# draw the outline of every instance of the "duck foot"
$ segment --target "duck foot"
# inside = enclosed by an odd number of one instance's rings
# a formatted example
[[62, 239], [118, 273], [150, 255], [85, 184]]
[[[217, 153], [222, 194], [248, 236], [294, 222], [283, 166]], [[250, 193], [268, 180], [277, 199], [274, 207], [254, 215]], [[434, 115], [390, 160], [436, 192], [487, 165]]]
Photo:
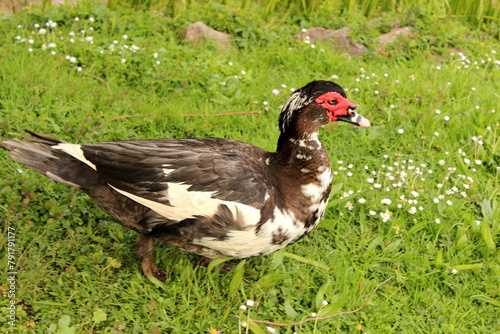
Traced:
[[134, 243], [132, 247], [134, 251], [141, 261], [141, 267], [143, 272], [146, 277], [152, 276], [164, 283], [166, 279], [166, 273], [155, 265], [152, 255], [154, 247], [154, 238], [150, 236], [143, 235], [138, 242]]

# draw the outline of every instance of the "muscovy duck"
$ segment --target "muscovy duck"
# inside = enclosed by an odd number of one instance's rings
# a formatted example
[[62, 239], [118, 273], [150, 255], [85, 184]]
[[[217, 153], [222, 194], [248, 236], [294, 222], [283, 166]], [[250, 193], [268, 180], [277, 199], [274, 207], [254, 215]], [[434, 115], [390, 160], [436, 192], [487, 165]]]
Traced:
[[332, 174], [327, 152], [318, 138], [319, 128], [332, 121], [343, 121], [363, 127], [370, 127], [370, 121], [355, 112], [356, 106], [348, 100], [343, 89], [335, 83], [328, 81], [313, 81], [292, 93], [282, 108], [279, 118], [280, 134], [275, 154], [240, 141], [217, 138], [203, 138], [117, 141], [83, 145], [67, 143], [49, 136], [29, 131], [28, 141], [12, 139], [0, 143], [3, 148], [9, 150], [13, 159], [57, 181], [80, 188], [122, 225], [138, 232], [141, 238], [132, 246], [141, 261], [143, 274], [165, 281], [165, 273], [154, 264], [152, 254], [155, 240], [211, 259], [221, 257], [245, 258], [269, 254], [297, 241], [316, 227], [324, 213], [329, 198]]

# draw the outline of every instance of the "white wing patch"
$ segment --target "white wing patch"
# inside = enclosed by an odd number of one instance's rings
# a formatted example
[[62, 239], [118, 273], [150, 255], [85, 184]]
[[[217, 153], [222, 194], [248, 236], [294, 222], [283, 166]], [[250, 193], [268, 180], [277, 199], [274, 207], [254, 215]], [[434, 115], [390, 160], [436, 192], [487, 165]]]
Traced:
[[77, 159], [78, 160], [86, 164], [95, 170], [97, 170], [95, 165], [84, 157], [84, 154], [81, 148], [81, 145], [68, 143], [60, 143], [51, 147], [54, 149], [58, 149], [61, 150]]
[[250, 206], [235, 202], [220, 200], [211, 196], [216, 192], [188, 191], [190, 185], [186, 184], [172, 183], [167, 183], [168, 187], [167, 192], [167, 197], [171, 205], [167, 205], [138, 196], [110, 185], [114, 189], [123, 195], [151, 209], [161, 215], [169, 219], [180, 221], [187, 218], [193, 218], [200, 215], [209, 217], [214, 215], [218, 210], [220, 205], [226, 205], [233, 215], [237, 219], [241, 228], [246, 228], [253, 227], [260, 221], [260, 210]]

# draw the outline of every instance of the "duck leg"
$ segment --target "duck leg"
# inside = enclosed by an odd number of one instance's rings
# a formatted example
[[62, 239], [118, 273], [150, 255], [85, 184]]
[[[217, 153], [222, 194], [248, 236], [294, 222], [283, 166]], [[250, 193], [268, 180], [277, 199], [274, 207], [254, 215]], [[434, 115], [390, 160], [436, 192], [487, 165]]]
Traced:
[[161, 281], [165, 283], [166, 277], [165, 272], [157, 267], [154, 262], [152, 254], [154, 247], [154, 239], [152, 236], [142, 235], [139, 241], [133, 244], [132, 246], [136, 255], [138, 256], [141, 261], [141, 265], [143, 272], [145, 276], [152, 276]]

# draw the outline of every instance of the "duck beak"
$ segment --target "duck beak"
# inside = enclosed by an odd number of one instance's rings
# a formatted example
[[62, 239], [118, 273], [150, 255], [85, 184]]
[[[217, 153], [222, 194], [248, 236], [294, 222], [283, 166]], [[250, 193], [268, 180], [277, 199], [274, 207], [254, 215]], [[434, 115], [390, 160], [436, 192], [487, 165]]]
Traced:
[[369, 121], [369, 120], [355, 112], [354, 110], [350, 109], [349, 108], [349, 113], [348, 115], [336, 116], [338, 121], [342, 121], [356, 125], [362, 127], [370, 127], [371, 125]]

